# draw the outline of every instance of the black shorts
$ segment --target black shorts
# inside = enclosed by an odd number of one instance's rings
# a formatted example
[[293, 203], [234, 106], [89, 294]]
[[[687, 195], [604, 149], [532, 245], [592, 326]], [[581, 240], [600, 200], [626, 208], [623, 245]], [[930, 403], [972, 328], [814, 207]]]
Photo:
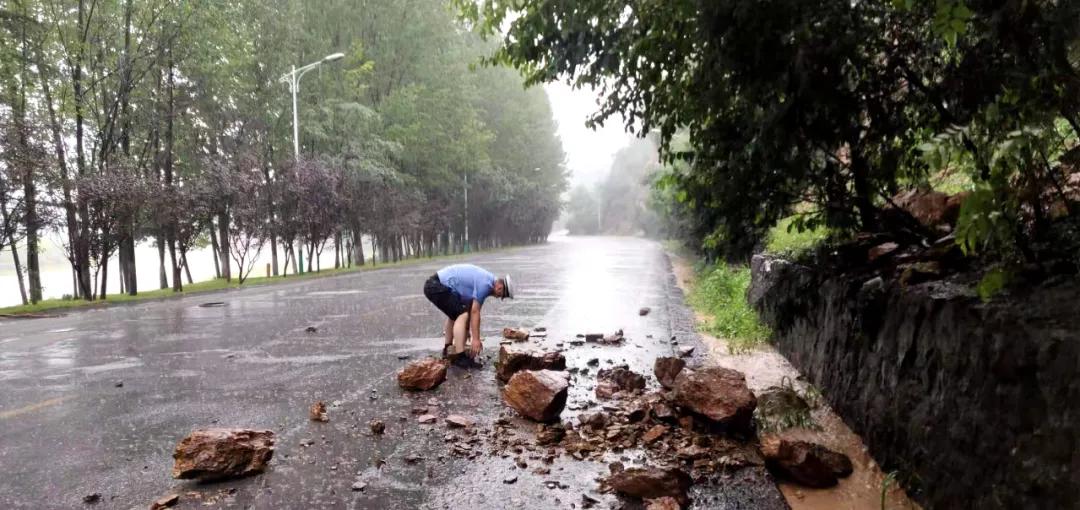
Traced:
[[468, 306], [460, 296], [452, 289], [441, 282], [437, 274], [435, 274], [426, 281], [424, 285], [424, 295], [440, 310], [452, 320], [456, 320], [460, 315], [468, 310]]

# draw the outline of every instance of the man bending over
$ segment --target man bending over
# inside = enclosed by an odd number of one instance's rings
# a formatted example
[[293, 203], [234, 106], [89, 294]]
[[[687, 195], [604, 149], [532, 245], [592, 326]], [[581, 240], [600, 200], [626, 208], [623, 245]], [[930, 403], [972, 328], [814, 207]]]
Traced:
[[443, 355], [456, 361], [465, 351], [466, 337], [472, 338], [467, 353], [470, 358], [474, 358], [481, 352], [483, 347], [480, 335], [481, 309], [486, 298], [492, 295], [502, 299], [513, 298], [510, 275], [497, 278], [490, 272], [472, 264], [455, 264], [443, 268], [429, 278], [424, 284], [424, 295], [448, 317], [444, 327], [444, 340]]

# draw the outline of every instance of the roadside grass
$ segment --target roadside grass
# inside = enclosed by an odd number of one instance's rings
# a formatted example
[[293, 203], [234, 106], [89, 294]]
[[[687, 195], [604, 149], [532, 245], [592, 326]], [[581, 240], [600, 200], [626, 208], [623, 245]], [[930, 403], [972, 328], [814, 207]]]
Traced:
[[749, 268], [742, 266], [730, 266], [724, 263], [720, 263], [713, 265], [699, 268], [688, 300], [692, 307], [711, 318], [703, 324], [706, 333], [725, 339], [732, 354], [747, 352], [767, 341], [770, 336], [770, 330], [761, 323], [756, 313], [749, 305], [746, 296], [751, 277]]
[[780, 220], [768, 233], [766, 245], [766, 252], [787, 258], [797, 259], [829, 239], [830, 232], [823, 226], [799, 232], [793, 225], [796, 216], [790, 216]]
[[465, 254], [440, 255], [433, 257], [408, 259], [396, 262], [381, 263], [377, 265], [352, 266], [304, 273], [300, 275], [276, 276], [250, 276], [242, 285], [235, 279], [229, 282], [219, 278], [185, 285], [182, 292], [174, 292], [171, 288], [141, 291], [135, 296], [124, 294], [107, 294], [105, 299], [90, 301], [78, 299], [47, 299], [35, 304], [0, 307], [0, 317], [8, 316], [31, 315], [66, 309], [101, 306], [147, 300], [172, 298], [221, 290], [292, 282], [392, 267], [399, 267], [419, 264], [435, 260], [449, 260], [466, 258], [472, 254], [497, 252], [506, 248]]

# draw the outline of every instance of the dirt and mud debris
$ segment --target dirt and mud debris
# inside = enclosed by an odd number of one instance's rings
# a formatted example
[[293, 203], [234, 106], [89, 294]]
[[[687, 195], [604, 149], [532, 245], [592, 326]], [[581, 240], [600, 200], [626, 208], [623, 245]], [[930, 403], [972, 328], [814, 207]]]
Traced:
[[398, 374], [398, 384], [404, 389], [414, 391], [423, 391], [433, 389], [440, 385], [446, 378], [448, 363], [444, 360], [432, 358], [428, 358], [408, 363]]
[[206, 481], [241, 477], [262, 472], [274, 454], [275, 437], [273, 431], [263, 430], [214, 428], [194, 431], [178, 443], [173, 454], [175, 460], [172, 476], [179, 479], [196, 479]]

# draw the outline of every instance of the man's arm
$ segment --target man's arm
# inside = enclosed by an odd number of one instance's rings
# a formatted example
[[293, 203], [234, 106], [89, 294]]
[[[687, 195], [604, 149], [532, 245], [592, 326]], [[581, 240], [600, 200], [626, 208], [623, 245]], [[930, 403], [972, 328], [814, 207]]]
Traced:
[[473, 299], [470, 314], [470, 331], [472, 339], [470, 351], [472, 356], [474, 357], [478, 355], [482, 349], [482, 342], [480, 336], [481, 307], [479, 301]]

